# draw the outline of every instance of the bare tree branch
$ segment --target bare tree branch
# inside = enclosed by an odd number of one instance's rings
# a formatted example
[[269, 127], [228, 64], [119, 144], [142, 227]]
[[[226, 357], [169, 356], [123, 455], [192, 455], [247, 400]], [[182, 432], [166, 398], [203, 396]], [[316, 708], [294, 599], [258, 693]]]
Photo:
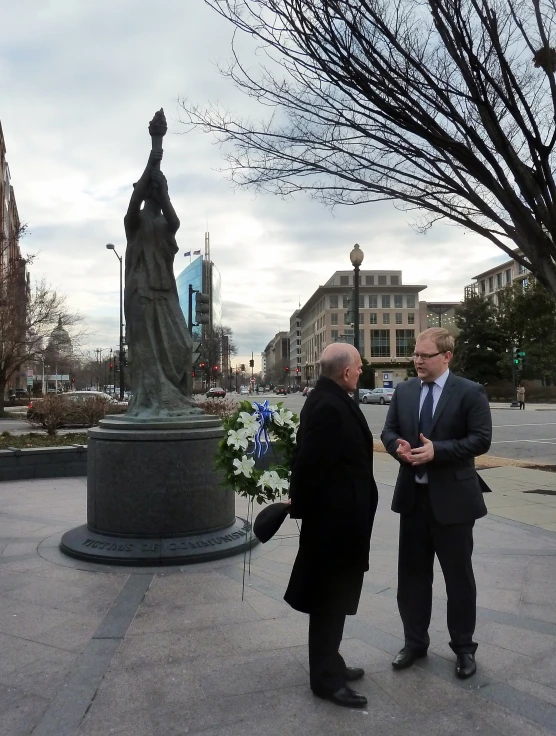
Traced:
[[234, 25], [234, 32], [250, 35], [259, 45], [258, 59], [267, 59], [254, 71], [243, 62], [232, 42], [232, 63], [221, 73], [270, 113], [258, 122], [244, 119], [214, 105], [203, 107], [181, 100], [186, 124], [215, 134], [225, 149], [228, 173], [235, 184], [285, 196], [302, 190], [331, 206], [391, 200], [408, 209], [417, 209], [426, 215], [424, 230], [438, 220], [449, 220], [484, 236], [522, 264], [556, 295], [556, 184], [553, 173], [556, 132], [556, 52], [553, 39], [556, 26], [556, 6], [551, 0], [268, 0], [204, 0]]

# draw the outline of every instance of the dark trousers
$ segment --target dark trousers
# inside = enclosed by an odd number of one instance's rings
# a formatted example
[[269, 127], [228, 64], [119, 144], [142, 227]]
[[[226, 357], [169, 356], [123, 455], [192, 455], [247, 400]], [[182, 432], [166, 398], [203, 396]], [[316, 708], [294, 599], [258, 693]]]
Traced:
[[524, 411], [525, 407], [525, 402], [520, 401], [519, 403], [519, 407], [520, 411], [522, 408]]
[[315, 693], [326, 696], [334, 693], [346, 684], [345, 675], [346, 664], [339, 652], [345, 621], [345, 614], [337, 613], [310, 613], [309, 618], [309, 648], [310, 682], [311, 688]]
[[478, 645], [472, 641], [476, 620], [476, 588], [471, 559], [473, 548], [473, 522], [453, 525], [440, 525], [433, 516], [427, 487], [417, 486], [416, 503], [412, 513], [401, 516], [398, 570], [398, 605], [404, 628], [406, 647], [416, 650], [426, 650], [430, 642], [428, 631], [431, 615], [434, 555], [437, 556], [444, 575], [447, 594], [447, 625], [451, 637], [450, 646], [455, 653], [474, 653]]

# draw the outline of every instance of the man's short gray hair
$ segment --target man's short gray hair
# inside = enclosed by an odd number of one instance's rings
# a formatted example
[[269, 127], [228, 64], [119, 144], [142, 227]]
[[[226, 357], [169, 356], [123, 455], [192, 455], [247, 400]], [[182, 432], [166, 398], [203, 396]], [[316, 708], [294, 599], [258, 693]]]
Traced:
[[329, 357], [321, 356], [320, 363], [320, 369], [321, 375], [330, 378], [334, 380], [341, 376], [345, 368], [351, 366], [354, 361], [354, 355], [346, 349], [338, 352]]

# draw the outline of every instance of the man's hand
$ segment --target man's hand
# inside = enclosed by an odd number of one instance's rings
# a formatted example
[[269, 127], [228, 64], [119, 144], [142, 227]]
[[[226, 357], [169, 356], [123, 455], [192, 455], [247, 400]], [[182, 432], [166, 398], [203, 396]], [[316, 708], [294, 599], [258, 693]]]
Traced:
[[415, 448], [410, 451], [412, 465], [422, 465], [431, 462], [434, 458], [434, 447], [432, 441], [428, 439], [422, 434], [420, 434], [420, 439], [424, 446]]
[[397, 440], [398, 446], [396, 451], [398, 458], [401, 462], [411, 463], [413, 462], [413, 458], [411, 454], [411, 447], [409, 442], [400, 438]]

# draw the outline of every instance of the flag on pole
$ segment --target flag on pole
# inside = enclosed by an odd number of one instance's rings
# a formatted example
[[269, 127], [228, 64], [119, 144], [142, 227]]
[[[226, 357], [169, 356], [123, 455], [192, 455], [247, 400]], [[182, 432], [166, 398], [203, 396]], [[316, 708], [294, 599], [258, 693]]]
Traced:
[[189, 252], [184, 252], [184, 256], [187, 257], [189, 256], [190, 258], [191, 254], [191, 251], [187, 251]]
[[201, 255], [201, 250], [195, 250], [194, 252], [193, 250], [193, 255]]

